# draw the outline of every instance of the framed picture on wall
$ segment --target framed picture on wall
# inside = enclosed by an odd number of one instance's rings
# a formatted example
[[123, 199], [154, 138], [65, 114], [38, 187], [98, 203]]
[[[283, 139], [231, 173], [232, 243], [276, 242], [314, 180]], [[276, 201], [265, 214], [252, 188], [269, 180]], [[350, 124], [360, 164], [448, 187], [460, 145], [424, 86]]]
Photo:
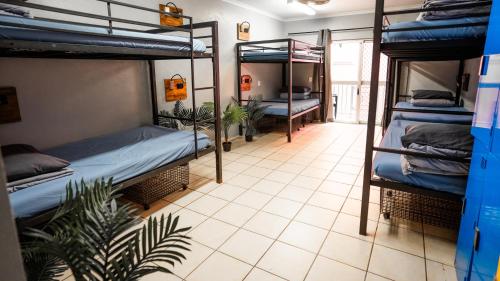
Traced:
[[16, 88], [12, 87], [0, 87], [0, 124], [16, 122], [21, 121], [21, 116], [17, 97]]

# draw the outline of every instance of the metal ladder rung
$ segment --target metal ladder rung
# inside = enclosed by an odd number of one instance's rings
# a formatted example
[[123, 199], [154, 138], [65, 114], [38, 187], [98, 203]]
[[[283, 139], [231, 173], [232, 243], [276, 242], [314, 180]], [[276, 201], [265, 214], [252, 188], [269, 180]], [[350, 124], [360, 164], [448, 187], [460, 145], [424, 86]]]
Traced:
[[212, 87], [205, 87], [199, 88], [195, 88], [195, 91], [207, 90], [211, 89], [215, 89], [215, 86], [210, 86]]

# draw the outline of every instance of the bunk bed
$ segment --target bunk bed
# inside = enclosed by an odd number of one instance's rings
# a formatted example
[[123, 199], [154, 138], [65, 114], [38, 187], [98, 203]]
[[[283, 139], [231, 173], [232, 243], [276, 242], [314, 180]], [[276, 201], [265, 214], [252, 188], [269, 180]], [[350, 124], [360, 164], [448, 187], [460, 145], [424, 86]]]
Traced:
[[[152, 112], [152, 124], [109, 135], [79, 141], [48, 150], [47, 153], [67, 160], [71, 163], [69, 167], [74, 169], [73, 175], [46, 182], [11, 193], [10, 198], [19, 227], [41, 224], [48, 220], [64, 197], [66, 184], [70, 181], [93, 180], [113, 177], [115, 185], [124, 188], [132, 186], [178, 167], [186, 167], [190, 161], [215, 151], [217, 182], [222, 183], [220, 99], [218, 33], [218, 22], [193, 23], [191, 16], [176, 15], [158, 10], [113, 0], [92, 0], [103, 4], [106, 8], [107, 16], [65, 9], [16, 0], [1, 0], [0, 3], [47, 12], [51, 12], [63, 15], [68, 18], [84, 19], [80, 21], [59, 20], [37, 17], [30, 18], [6, 15], [0, 15], [0, 57], [8, 57], [82, 59], [102, 59], [143, 60], [148, 62], [148, 73], [150, 85]], [[192, 107], [196, 108], [196, 93], [213, 91], [215, 141], [211, 141], [205, 134], [199, 132], [198, 121], [195, 110], [190, 118], [180, 118], [172, 116], [164, 116], [159, 113], [155, 69], [155, 60], [179, 59], [190, 60]], [[145, 12], [180, 17], [185, 21], [183, 26], [173, 27], [121, 18], [112, 15], [112, 7], [128, 8], [133, 12]], [[211, 60], [213, 68], [213, 85], [202, 87], [195, 87], [194, 62], [197, 58]], [[160, 127], [160, 122], [165, 119], [182, 121], [191, 123], [192, 131], [181, 131]], [[104, 21], [104, 25], [84, 23], [89, 21]], [[207, 46], [203, 40], [209, 41], [211, 45]], [[194, 36], [195, 31], [204, 35]]]
[[[292, 39], [278, 39], [274, 40], [243, 42], [237, 44], [237, 70], [238, 80], [241, 78], [242, 64], [261, 63], [282, 64], [282, 84], [283, 88], [287, 88], [288, 95], [287, 99], [275, 98], [262, 100], [262, 104], [265, 108], [265, 114], [267, 118], [284, 119], [287, 121], [287, 136], [288, 142], [292, 142], [293, 121], [298, 118], [303, 118], [309, 113], [315, 111], [320, 111], [322, 121], [325, 122], [326, 118], [323, 113], [325, 100], [324, 95], [325, 79], [324, 74], [324, 51], [322, 47]], [[319, 88], [317, 92], [311, 92], [312, 98], [301, 100], [293, 98], [293, 65], [296, 63], [307, 63], [320, 65], [320, 75], [317, 76]], [[240, 106], [249, 100], [243, 98], [241, 87], [238, 87], [238, 102]], [[240, 125], [240, 136], [243, 132], [242, 128]]]
[[[460, 59], [459, 63], [456, 87], [454, 95], [454, 106], [434, 106], [430, 107], [424, 106], [415, 106], [409, 101], [413, 96], [406, 94], [400, 94], [400, 83], [401, 79], [402, 63], [414, 60], [411, 57], [404, 60], [391, 58], [391, 63], [389, 64], [388, 81], [389, 87], [386, 88], [386, 100], [383, 119], [384, 132], [392, 120], [404, 120], [430, 122], [468, 124], [472, 124], [473, 113], [464, 108], [461, 100], [464, 68], [464, 60]], [[414, 59], [421, 59], [422, 57], [415, 57]], [[435, 60], [437, 58], [431, 58]]]
[[[481, 1], [464, 4], [454, 4], [436, 7], [424, 6], [424, 8], [393, 11], [384, 11], [384, 0], [377, 0], [375, 9], [374, 36], [368, 120], [360, 224], [359, 234], [367, 235], [368, 210], [371, 185], [380, 187], [380, 202], [381, 212], [385, 218], [396, 217], [457, 229], [459, 224], [463, 198], [467, 181], [466, 177], [443, 176], [420, 173], [404, 174], [400, 158], [411, 156], [429, 160], [443, 160], [458, 163], [469, 163], [471, 158], [447, 156], [425, 152], [419, 152], [403, 149], [401, 138], [409, 126], [421, 123], [434, 122], [456, 122], [456, 117], [446, 119], [446, 115], [456, 115], [470, 118], [471, 113], [461, 109], [448, 110], [441, 108], [428, 109], [416, 108], [401, 102], [397, 89], [400, 75], [401, 63], [407, 61], [438, 61], [455, 60], [460, 61], [460, 72], [463, 73], [463, 60], [482, 56], [489, 14], [479, 13], [469, 17], [459, 17], [442, 20], [406, 22], [384, 26], [387, 21], [387, 16], [417, 13], [442, 13], [480, 7], [489, 7], [492, 1]], [[375, 146], [376, 107], [379, 87], [378, 82], [381, 52], [389, 57], [385, 98], [384, 127], [385, 133], [379, 146]], [[461, 83], [458, 81], [455, 103], [459, 105]]]

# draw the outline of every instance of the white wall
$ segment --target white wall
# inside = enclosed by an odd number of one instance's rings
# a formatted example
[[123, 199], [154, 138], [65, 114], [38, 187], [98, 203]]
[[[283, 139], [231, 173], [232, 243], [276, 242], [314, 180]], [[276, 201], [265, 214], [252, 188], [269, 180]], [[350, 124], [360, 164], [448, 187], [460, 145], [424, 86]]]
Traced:
[[[40, 149], [44, 149], [80, 139], [109, 133], [151, 122], [151, 107], [149, 97], [150, 90], [146, 63], [142, 61], [104, 61], [21, 59], [0, 59], [0, 86], [13, 86], [17, 88], [22, 118], [22, 122], [0, 125], [0, 143], [29, 143]], [[251, 11], [244, 10], [220, 0], [184, 0], [175, 2], [184, 9], [185, 14], [192, 16], [195, 22], [212, 21], [219, 21], [221, 97], [223, 107], [236, 93], [238, 80], [236, 76], [235, 48], [236, 38], [236, 23], [246, 20], [252, 24], [251, 40], [273, 39], [284, 37], [283, 26], [281, 22]], [[182, 61], [164, 61], [156, 63], [158, 96], [160, 109], [170, 108], [164, 100], [163, 79], [169, 78], [177, 72], [189, 78], [189, 60]], [[254, 83], [255, 93], [266, 93], [275, 91], [279, 87], [281, 77], [280, 68], [251, 67], [244, 69], [243, 73], [251, 73], [255, 81], [262, 81], [261, 88]], [[105, 4], [94, 0], [33, 0], [32, 2], [104, 15], [107, 13]], [[113, 16], [158, 24], [158, 14], [132, 11], [127, 8], [112, 6]], [[209, 61], [197, 61], [195, 74], [197, 87], [212, 85], [212, 69]], [[164, 1], [152, 0], [142, 0], [140, 5], [156, 9]], [[198, 94], [198, 104], [211, 100], [212, 94], [209, 90]], [[45, 13], [34, 11], [34, 15], [70, 20], [76, 20], [53, 13]], [[104, 21], [87, 21], [103, 25]], [[137, 4], [134, 0], [124, 1]], [[187, 99], [186, 104], [190, 105], [191, 101]]]
[[19, 59], [0, 59], [0, 86], [13, 86], [17, 88], [18, 97], [22, 120], [19, 122], [0, 125], [0, 140], [1, 144], [16, 143], [28, 143], [42, 149], [89, 137], [95, 136], [126, 129], [150, 122], [151, 118], [151, 109], [148, 86], [148, 82], [145, 75], [147, 69], [144, 62], [102, 61]]

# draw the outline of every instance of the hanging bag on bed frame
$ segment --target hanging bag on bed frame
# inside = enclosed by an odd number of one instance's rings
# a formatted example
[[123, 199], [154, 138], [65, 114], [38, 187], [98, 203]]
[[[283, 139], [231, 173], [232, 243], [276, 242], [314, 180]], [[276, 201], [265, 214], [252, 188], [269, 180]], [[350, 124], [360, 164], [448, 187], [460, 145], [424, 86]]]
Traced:
[[[183, 18], [181, 17], [172, 16], [163, 14], [160, 14], [160, 24], [166, 26], [175, 26], [173, 27], [182, 26], [184, 23]], [[183, 9], [179, 8], [173, 2], [169, 2], [165, 5], [161, 4], [159, 5], [160, 9], [160, 11], [171, 13], [179, 15], [183, 15]]]
[[183, 100], [187, 99], [187, 83], [185, 78], [184, 78], [179, 74], [174, 74], [170, 79], [166, 79], [164, 80], [165, 88], [165, 98], [167, 102], [174, 101]]

